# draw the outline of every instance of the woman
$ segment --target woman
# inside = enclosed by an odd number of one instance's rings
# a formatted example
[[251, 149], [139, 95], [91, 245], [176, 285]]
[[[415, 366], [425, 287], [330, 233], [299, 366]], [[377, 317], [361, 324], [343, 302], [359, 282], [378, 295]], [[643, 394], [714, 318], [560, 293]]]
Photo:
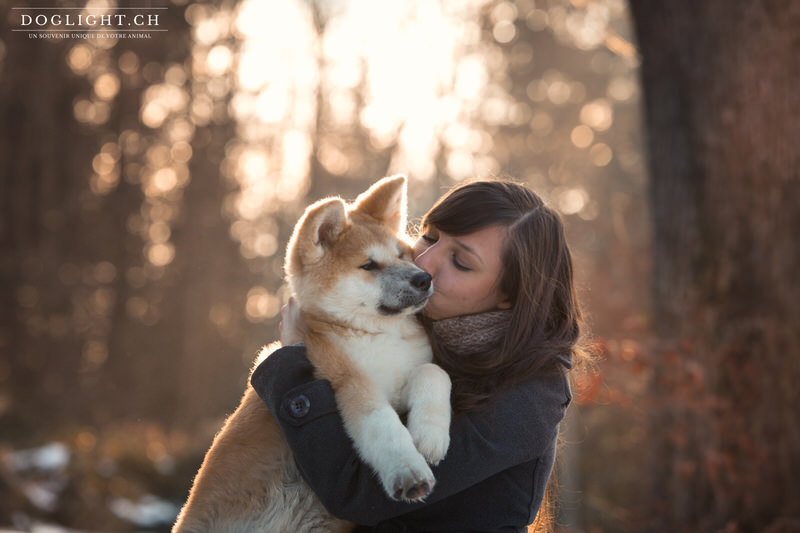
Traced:
[[[325, 398], [316, 397], [303, 425], [276, 415], [290, 445], [301, 473], [332, 515], [363, 525], [357, 531], [522, 531], [537, 517], [555, 458], [558, 426], [572, 397], [565, 373], [582, 354], [579, 345], [581, 315], [574, 285], [571, 258], [560, 217], [525, 186], [507, 181], [475, 181], [456, 187], [441, 198], [423, 218], [421, 235], [414, 246], [414, 262], [432, 276], [435, 291], [421, 317], [431, 337], [436, 363], [446, 370], [453, 381], [451, 443], [446, 458], [432, 469], [437, 482], [431, 495], [422, 503], [395, 502], [386, 496], [369, 467], [361, 463], [344, 429], [329, 387]], [[279, 413], [283, 400], [315, 382], [302, 346], [288, 346], [271, 355], [253, 374], [253, 386], [273, 413]], [[289, 312], [281, 329], [284, 345], [299, 340]]]

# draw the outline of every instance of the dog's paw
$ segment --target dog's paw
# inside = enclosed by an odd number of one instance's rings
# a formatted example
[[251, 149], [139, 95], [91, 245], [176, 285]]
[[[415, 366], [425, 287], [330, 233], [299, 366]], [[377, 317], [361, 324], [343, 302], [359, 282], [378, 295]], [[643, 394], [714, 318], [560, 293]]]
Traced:
[[429, 464], [436, 465], [443, 460], [449, 447], [450, 439], [448, 428], [443, 428], [431, 425], [416, 428], [411, 432], [415, 447], [423, 456]]
[[387, 476], [381, 476], [382, 482], [387, 493], [392, 498], [399, 501], [421, 501], [431, 493], [435, 484], [435, 479], [430, 469], [421, 455], [416, 453], [417, 457], [396, 466]]
[[431, 493], [433, 485], [436, 482], [432, 479], [427, 481], [424, 481], [406, 486], [398, 485], [392, 498], [399, 501], [421, 501]]

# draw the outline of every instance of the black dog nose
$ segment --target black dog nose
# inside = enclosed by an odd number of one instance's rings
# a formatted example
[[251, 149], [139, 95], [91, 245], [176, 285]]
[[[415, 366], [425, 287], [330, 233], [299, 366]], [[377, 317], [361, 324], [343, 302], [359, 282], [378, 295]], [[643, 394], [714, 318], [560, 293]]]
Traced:
[[426, 291], [430, 288], [432, 279], [430, 275], [426, 272], [422, 271], [417, 273], [413, 275], [410, 281], [411, 285], [415, 288], [422, 291]]

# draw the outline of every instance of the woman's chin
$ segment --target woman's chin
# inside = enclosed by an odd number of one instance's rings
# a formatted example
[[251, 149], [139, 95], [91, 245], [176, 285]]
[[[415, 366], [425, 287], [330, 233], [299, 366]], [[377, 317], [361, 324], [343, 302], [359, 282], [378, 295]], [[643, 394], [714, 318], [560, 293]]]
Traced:
[[440, 320], [436, 311], [429, 303], [424, 309], [423, 307], [422, 313], [425, 317], [431, 320]]
[[449, 308], [446, 304], [443, 308], [440, 303], [450, 304], [451, 302], [446, 300], [442, 302], [439, 297], [439, 293], [435, 293], [428, 301], [422, 312], [428, 318], [432, 320], [441, 320], [454, 317], [460, 314]]
[[444, 313], [434, 305], [429, 302], [423, 310], [422, 312], [424, 316], [431, 320], [435, 321], [444, 319], [450, 316], [446, 313]]

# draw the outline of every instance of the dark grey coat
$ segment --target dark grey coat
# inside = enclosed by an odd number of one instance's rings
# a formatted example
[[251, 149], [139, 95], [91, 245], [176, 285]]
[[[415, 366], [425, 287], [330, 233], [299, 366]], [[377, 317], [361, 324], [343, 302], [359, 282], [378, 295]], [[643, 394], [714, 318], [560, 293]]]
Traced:
[[571, 395], [565, 371], [544, 373], [498, 394], [488, 407], [480, 411], [454, 417], [451, 424], [451, 443], [446, 458], [432, 470], [436, 479], [435, 491], [422, 503], [397, 502], [388, 498], [371, 469], [360, 461], [338, 413], [332, 389], [327, 381], [315, 379], [303, 346], [284, 347], [271, 355], [253, 372], [251, 383], [271, 412], [275, 415], [292, 450], [300, 472], [333, 516], [366, 526], [357, 531], [390, 532], [525, 532], [525, 526], [533, 521], [539, 508], [553, 466], [559, 425], [571, 400]]

